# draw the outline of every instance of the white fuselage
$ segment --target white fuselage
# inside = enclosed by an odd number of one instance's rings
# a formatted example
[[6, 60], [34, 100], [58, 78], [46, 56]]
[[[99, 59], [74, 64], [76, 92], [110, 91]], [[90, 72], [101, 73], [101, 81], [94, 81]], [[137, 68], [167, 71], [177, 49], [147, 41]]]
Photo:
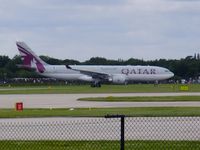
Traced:
[[93, 82], [91, 86], [94, 87], [99, 87], [102, 85], [99, 83], [106, 81], [119, 84], [123, 84], [128, 82], [129, 81], [155, 81], [164, 80], [170, 78], [174, 76], [174, 74], [167, 69], [162, 67], [150, 66], [119, 66], [113, 65], [113, 66], [81, 65], [50, 65], [46, 63], [40, 58], [23, 42], [16, 42], [16, 44], [20, 53], [23, 63], [21, 67], [30, 69], [34, 69], [41, 75], [48, 77], [60, 79], [65, 80], [80, 80], [84, 81]]
[[[158, 81], [167, 79], [173, 77], [174, 75], [172, 72], [167, 69], [162, 67], [152, 66], [112, 66], [82, 65], [70, 65], [71, 67], [76, 69], [79, 70], [85, 70], [93, 72], [103, 73], [111, 75], [110, 76], [110, 80], [108, 80], [112, 82], [129, 81]], [[84, 74], [81, 73], [81, 71], [76, 71], [69, 69], [65, 68], [67, 67], [63, 65], [47, 65], [45, 66], [45, 70], [42, 74], [41, 72], [40, 74], [47, 77], [55, 78], [65, 80], [79, 80], [92, 82], [96, 80], [91, 77], [91, 76]]]

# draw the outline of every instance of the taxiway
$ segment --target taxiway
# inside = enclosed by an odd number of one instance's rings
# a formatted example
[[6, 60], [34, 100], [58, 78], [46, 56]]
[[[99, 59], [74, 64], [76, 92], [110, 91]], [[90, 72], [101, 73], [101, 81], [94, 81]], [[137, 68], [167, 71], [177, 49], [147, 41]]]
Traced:
[[97, 107], [95, 108], [112, 107], [162, 107], [166, 106], [170, 107], [177, 106], [188, 106], [186, 107], [193, 106], [200, 106], [200, 102], [98, 102], [80, 101], [76, 100], [79, 98], [90, 97], [97, 97], [118, 96], [179, 96], [183, 95], [192, 96], [200, 96], [200, 93], [194, 93], [190, 92], [192, 93], [123, 93], [95, 94], [32, 94], [28, 95], [24, 94], [12, 95], [0, 95], [0, 108], [14, 108], [16, 102], [23, 102], [25, 108], [92, 108]]

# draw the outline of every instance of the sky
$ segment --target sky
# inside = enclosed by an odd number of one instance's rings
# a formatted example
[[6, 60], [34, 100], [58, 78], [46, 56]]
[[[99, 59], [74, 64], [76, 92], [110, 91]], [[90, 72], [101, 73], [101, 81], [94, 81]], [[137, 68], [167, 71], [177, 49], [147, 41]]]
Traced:
[[179, 59], [200, 52], [200, 0], [0, 0], [0, 55], [6, 55], [11, 58], [19, 54], [15, 44], [16, 41], [25, 41], [37, 55], [43, 55], [60, 59], [73, 59], [83, 61], [90, 59], [92, 57], [103, 57], [109, 59], [121, 59], [126, 60], [130, 58], [134, 58], [146, 60], [165, 59]]

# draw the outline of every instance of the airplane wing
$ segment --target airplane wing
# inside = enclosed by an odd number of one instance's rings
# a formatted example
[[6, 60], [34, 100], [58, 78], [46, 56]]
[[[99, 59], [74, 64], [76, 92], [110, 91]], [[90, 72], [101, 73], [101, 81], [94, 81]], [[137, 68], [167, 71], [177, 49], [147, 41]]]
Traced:
[[83, 74], [90, 76], [95, 79], [105, 80], [109, 80], [109, 79], [111, 75], [110, 75], [106, 73], [100, 72], [96, 72], [87, 70], [77, 69], [73, 68], [68, 65], [66, 65], [66, 68], [69, 69], [76, 71], [78, 71]]

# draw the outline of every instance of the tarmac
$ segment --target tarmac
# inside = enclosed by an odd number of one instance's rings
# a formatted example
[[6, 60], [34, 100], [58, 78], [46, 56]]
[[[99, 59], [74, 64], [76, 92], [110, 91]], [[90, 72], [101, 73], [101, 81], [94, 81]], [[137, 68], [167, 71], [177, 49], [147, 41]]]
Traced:
[[104, 108], [113, 107], [166, 107], [185, 106], [189, 107], [190, 106], [200, 106], [200, 102], [98, 102], [80, 101], [76, 100], [79, 98], [92, 97], [97, 97], [118, 96], [180, 96], [184, 95], [189, 96], [200, 96], [200, 92], [194, 92], [196, 93], [189, 92], [186, 92], [182, 93], [120, 93], [98, 94], [34, 94], [26, 95], [28, 94], [7, 95], [0, 95], [0, 108], [14, 108], [16, 103], [19, 102], [23, 102], [24, 108], [96, 108], [101, 108], [106, 107]]
[[[77, 118], [63, 117], [56, 118], [31, 118], [9, 119], [0, 119], [0, 140], [120, 140], [120, 119], [93, 118], [75, 117]], [[86, 108], [95, 107], [145, 107], [176, 106], [200, 106], [200, 102], [97, 102], [77, 101], [78, 98], [91, 97], [120, 96], [179, 96], [183, 95], [192, 96], [200, 96], [200, 93], [187, 93], [131, 93], [87, 94], [42, 94], [26, 95], [22, 94], [16, 95], [0, 95], [0, 108], [14, 108], [16, 102], [23, 102], [25, 108], [73, 108], [88, 107]], [[183, 140], [198, 141], [200, 138], [200, 117], [135, 117], [129, 118], [125, 118], [125, 136], [126, 140]]]
[[[27, 118], [25, 119], [0, 119], [0, 140], [108, 140], [120, 140], [120, 119], [116, 118], [115, 119], [97, 118]], [[200, 137], [200, 117], [134, 117], [130, 118], [125, 118], [125, 139], [128, 140], [182, 140], [199, 141]]]

